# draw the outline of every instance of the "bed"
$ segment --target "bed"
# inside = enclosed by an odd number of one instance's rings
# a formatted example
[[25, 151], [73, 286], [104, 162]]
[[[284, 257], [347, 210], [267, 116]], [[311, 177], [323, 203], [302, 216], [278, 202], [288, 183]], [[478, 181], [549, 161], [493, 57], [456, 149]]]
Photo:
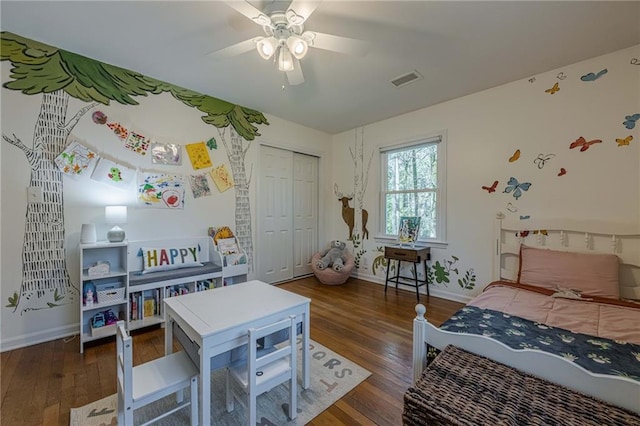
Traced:
[[640, 305], [636, 299], [640, 299], [640, 231], [637, 225], [548, 221], [520, 221], [511, 224], [499, 213], [496, 218], [493, 241], [493, 282], [480, 294], [438, 328], [425, 319], [426, 308], [418, 303], [413, 326], [413, 380], [424, 387], [430, 358], [441, 359], [436, 369], [457, 369], [460, 364], [467, 363], [462, 370], [468, 376], [475, 365], [487, 374], [470, 382], [475, 385], [505, 366], [516, 383], [523, 383], [532, 377], [544, 394], [550, 395], [558, 389], [568, 389], [561, 404], [566, 411], [566, 400], [574, 398], [581, 407], [602, 402], [606, 405], [592, 410], [612, 412], [618, 409], [634, 424], [640, 424]]

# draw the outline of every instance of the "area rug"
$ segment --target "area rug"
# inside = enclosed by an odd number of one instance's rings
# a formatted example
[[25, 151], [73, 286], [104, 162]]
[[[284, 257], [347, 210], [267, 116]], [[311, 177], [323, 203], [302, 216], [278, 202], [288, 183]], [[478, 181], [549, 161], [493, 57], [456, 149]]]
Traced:
[[[371, 373], [353, 362], [318, 343], [310, 340], [310, 365], [311, 387], [305, 390], [298, 385], [298, 401], [297, 418], [293, 421], [289, 421], [286, 413], [288, 404], [287, 385], [282, 385], [258, 397], [258, 423], [265, 425], [304, 425], [334, 403], [368, 377]], [[110, 396], [78, 408], [71, 409], [70, 426], [117, 426], [117, 394]], [[234, 412], [227, 413], [225, 407], [225, 377], [224, 369], [212, 372], [212, 377], [211, 425], [246, 425], [246, 411], [242, 404], [236, 402]], [[175, 397], [171, 396], [137, 410], [134, 417], [136, 425], [142, 424], [175, 404]], [[189, 408], [185, 408], [156, 423], [158, 425], [189, 425]], [[301, 367], [301, 351], [299, 350], [298, 366]]]

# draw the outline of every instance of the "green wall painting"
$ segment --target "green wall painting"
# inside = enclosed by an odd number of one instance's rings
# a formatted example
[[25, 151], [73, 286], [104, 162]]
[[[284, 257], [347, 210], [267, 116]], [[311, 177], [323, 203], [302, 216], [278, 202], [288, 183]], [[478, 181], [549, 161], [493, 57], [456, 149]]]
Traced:
[[[64, 249], [65, 236], [62, 174], [54, 163], [54, 159], [65, 147], [68, 137], [81, 118], [98, 104], [109, 105], [111, 101], [133, 106], [138, 105], [135, 97], [169, 93], [178, 101], [203, 113], [202, 121], [215, 127], [226, 151], [232, 171], [236, 192], [235, 199], [236, 235], [247, 254], [251, 265], [253, 260], [249, 190], [250, 181], [247, 177], [244, 160], [251, 141], [261, 134], [255, 125], [270, 124], [261, 112], [234, 104], [145, 76], [139, 73], [110, 65], [7, 32], [1, 32], [1, 61], [11, 61], [10, 79], [2, 84], [5, 89], [19, 91], [26, 95], [42, 95], [42, 101], [35, 125], [32, 147], [28, 147], [15, 135], [2, 134], [3, 140], [21, 150], [25, 156], [31, 171], [29, 186], [43, 189], [45, 203], [28, 203], [22, 254], [23, 272], [20, 290], [8, 298], [8, 307], [21, 312], [50, 308], [74, 302], [79, 290], [71, 282], [66, 265]], [[89, 103], [68, 118], [67, 112], [70, 97]]]

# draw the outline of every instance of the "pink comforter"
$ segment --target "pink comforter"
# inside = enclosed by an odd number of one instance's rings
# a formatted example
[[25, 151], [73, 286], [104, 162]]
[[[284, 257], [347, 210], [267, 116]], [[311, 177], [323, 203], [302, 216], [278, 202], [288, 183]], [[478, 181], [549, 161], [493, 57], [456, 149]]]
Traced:
[[550, 292], [529, 286], [500, 281], [490, 284], [483, 292], [467, 304], [481, 308], [495, 310], [534, 321], [580, 333], [606, 338], [640, 344], [640, 304], [636, 304], [598, 298], [594, 300], [580, 300], [551, 297]]

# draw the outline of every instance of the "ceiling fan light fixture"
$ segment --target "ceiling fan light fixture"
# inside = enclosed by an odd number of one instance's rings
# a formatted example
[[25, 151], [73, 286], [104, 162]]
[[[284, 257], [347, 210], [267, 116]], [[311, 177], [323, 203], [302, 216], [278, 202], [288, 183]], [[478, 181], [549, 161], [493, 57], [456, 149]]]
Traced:
[[303, 38], [293, 35], [288, 38], [286, 42], [288, 49], [297, 59], [301, 59], [307, 54], [308, 50], [308, 44]]
[[277, 58], [278, 67], [279, 71], [287, 72], [294, 70], [293, 59], [291, 53], [287, 47], [288, 46], [281, 46], [279, 50], [278, 59]]
[[273, 37], [266, 37], [257, 41], [256, 46], [258, 52], [263, 59], [267, 60], [271, 58], [274, 54], [278, 45], [277, 40]]

